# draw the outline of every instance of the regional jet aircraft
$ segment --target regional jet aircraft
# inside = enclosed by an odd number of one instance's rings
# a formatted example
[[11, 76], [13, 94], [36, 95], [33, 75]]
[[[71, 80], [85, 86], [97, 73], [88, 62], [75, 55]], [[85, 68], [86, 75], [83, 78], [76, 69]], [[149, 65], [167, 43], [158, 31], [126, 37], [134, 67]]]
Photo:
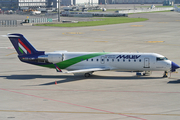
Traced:
[[106, 71], [110, 70], [119, 71], [140, 72], [144, 72], [144, 75], [150, 75], [151, 71], [164, 71], [164, 73], [163, 77], [167, 77], [167, 72], [171, 71], [172, 72], [173, 72], [180, 67], [179, 66], [165, 57], [159, 54], [153, 53], [135, 53], [113, 52], [69, 52], [65, 51], [53, 52], [46, 53], [45, 51], [37, 51], [28, 41], [22, 34], [9, 34], [7, 35], [12, 43], [18, 54], [18, 58], [23, 62], [31, 64], [49, 68], [54, 68], [59, 72], [68, 73], [72, 73], [74, 74], [79, 73], [84, 74], [85, 77], [89, 77], [93, 72], [100, 71]]

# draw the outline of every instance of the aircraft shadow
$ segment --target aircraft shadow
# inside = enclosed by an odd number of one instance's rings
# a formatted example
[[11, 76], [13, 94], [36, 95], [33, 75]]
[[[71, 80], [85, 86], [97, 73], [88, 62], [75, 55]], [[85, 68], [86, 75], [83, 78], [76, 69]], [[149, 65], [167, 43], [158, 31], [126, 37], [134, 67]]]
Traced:
[[[95, 80], [95, 79], [110, 80], [140, 80], [157, 79], [162, 79], [162, 77], [158, 77], [142, 76], [139, 77], [135, 76], [107, 76], [93, 75], [88, 78], [86, 78], [83, 76], [78, 76], [62, 75], [11, 75], [9, 76], [0, 76], [0, 77], [5, 78], [9, 80], [30, 80], [38, 78], [50, 79], [54, 79], [55, 81], [47, 83], [37, 85], [37, 86], [50, 85], [54, 85], [55, 83], [56, 80], [57, 84], [59, 84], [71, 82], [82, 80], [90, 79]], [[62, 80], [59, 80], [60, 79]]]
[[180, 79], [172, 81], [167, 82], [169, 83], [167, 84], [180, 84]]

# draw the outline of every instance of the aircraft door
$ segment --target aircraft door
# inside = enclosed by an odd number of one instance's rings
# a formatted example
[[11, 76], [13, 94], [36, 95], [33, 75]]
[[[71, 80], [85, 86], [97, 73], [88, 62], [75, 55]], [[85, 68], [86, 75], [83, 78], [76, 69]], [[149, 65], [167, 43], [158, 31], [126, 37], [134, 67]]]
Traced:
[[144, 68], [150, 68], [150, 63], [149, 58], [144, 58]]
[[105, 57], [103, 56], [101, 56], [101, 61], [100, 59], [102, 65], [103, 64], [105, 63]]

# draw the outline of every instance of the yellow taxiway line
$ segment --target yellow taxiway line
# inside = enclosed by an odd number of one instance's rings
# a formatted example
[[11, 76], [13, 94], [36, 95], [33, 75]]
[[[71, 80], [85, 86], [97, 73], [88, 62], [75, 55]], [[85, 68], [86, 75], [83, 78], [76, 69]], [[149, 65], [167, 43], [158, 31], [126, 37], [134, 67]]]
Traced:
[[14, 53], [7, 54], [6, 56], [13, 55], [11, 54], [16, 54], [16, 52], [12, 52]]

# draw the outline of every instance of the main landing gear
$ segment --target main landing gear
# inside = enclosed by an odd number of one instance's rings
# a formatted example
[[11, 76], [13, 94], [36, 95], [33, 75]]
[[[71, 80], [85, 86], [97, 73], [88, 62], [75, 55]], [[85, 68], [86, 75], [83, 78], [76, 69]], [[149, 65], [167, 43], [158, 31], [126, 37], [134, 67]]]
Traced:
[[87, 78], [91, 76], [94, 71], [93, 71], [89, 73], [85, 73], [84, 76]]
[[168, 72], [166, 71], [164, 71], [163, 78], [167, 78], [168, 76]]
[[83, 75], [87, 78], [90, 77], [90, 73], [86, 73]]

